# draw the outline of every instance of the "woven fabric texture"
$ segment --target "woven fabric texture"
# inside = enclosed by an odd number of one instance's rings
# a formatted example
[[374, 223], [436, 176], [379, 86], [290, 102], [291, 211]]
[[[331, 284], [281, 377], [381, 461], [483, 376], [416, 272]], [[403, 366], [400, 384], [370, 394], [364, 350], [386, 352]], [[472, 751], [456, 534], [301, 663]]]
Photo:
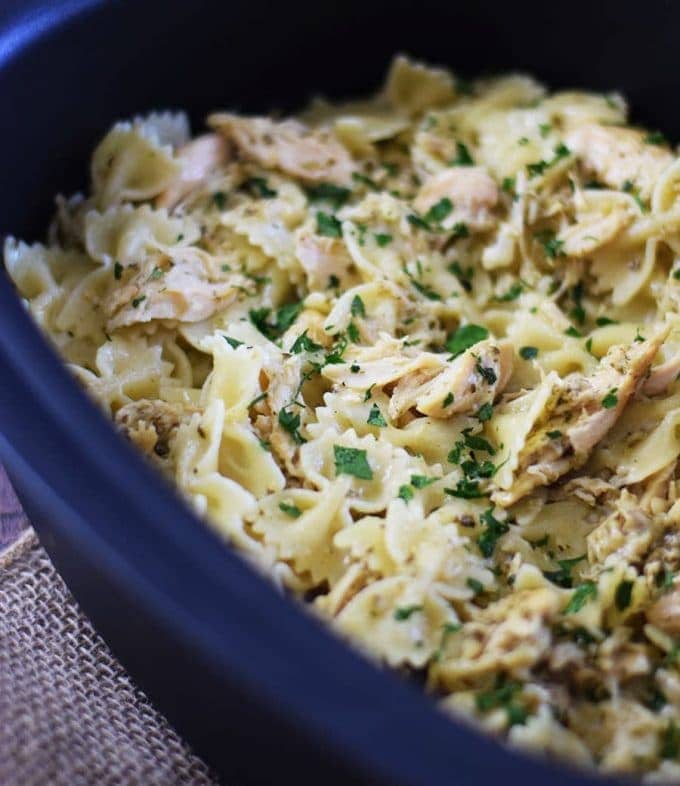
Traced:
[[[13, 517], [11, 523], [15, 542], [0, 554], [0, 785], [9, 786], [214, 786], [218, 781], [205, 764], [198, 759], [131, 681], [80, 610], [30, 528]], [[5, 534], [9, 528], [9, 516], [4, 516]]]

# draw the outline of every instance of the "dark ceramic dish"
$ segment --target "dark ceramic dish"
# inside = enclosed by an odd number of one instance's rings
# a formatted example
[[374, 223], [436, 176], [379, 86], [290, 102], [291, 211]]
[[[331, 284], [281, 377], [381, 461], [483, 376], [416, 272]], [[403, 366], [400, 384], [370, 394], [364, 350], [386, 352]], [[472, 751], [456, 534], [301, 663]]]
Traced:
[[[119, 657], [177, 727], [231, 783], [378, 784], [423, 786], [519, 783], [529, 786], [587, 783], [583, 776], [512, 753], [441, 716], [415, 688], [363, 661], [249, 569], [194, 518], [87, 401], [27, 317], [4, 274], [0, 270], [0, 454], [43, 541], [75, 595]], [[112, 121], [154, 108], [185, 107], [191, 111], [197, 129], [206, 110], [227, 107], [250, 111], [294, 107], [320, 88], [333, 95], [363, 92], [377, 85], [392, 53], [400, 49], [468, 74], [512, 68], [529, 70], [552, 85], [624, 90], [640, 119], [678, 139], [680, 123], [676, 92], [680, 6], [669, 2], [445, 2], [386, 0], [341, 3], [144, 0], [37, 2], [2, 1], [0, 8], [0, 172], [0, 232], [40, 239], [56, 192], [75, 190], [86, 183], [88, 153]]]

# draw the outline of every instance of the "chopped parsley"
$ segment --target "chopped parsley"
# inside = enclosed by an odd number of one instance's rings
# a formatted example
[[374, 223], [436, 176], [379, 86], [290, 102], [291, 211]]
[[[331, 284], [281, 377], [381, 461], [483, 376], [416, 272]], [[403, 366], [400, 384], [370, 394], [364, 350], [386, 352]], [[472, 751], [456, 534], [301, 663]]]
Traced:
[[347, 334], [352, 343], [356, 344], [360, 343], [360, 333], [358, 328], [354, 322], [350, 322], [347, 328]]
[[617, 587], [615, 594], [615, 603], [616, 607], [619, 611], [623, 611], [630, 606], [632, 597], [632, 592], [634, 584], [633, 581], [627, 580], [622, 580]]
[[561, 437], [563, 433], [559, 430], [553, 430], [547, 432], [547, 436], [551, 439], [557, 439]]
[[526, 360], [530, 360], [537, 357], [539, 351], [537, 347], [533, 346], [524, 346], [520, 348], [519, 353], [522, 358]]
[[474, 274], [474, 270], [472, 266], [463, 269], [458, 261], [454, 261], [448, 265], [448, 271], [457, 278], [463, 289], [467, 292], [471, 292], [472, 288], [471, 280], [472, 280]]
[[485, 422], [491, 419], [493, 412], [493, 407], [491, 402], [487, 402], [480, 407], [475, 416], [480, 422]]
[[564, 614], [575, 613], [579, 611], [589, 602], [597, 598], [597, 585], [592, 581], [587, 581], [576, 588], [563, 612]]
[[680, 752], [680, 729], [676, 724], [675, 720], [671, 719], [662, 735], [660, 752], [659, 755], [664, 759], [676, 759]]
[[521, 704], [516, 701], [517, 696], [521, 693], [522, 688], [521, 684], [514, 682], [507, 682], [505, 676], [500, 676], [496, 681], [495, 687], [491, 690], [478, 693], [475, 698], [477, 709], [481, 712], [485, 713], [498, 708], [504, 708], [509, 726], [524, 724], [528, 717], [528, 713]]
[[120, 280], [122, 276], [124, 270], [123, 266], [120, 262], [116, 261], [113, 268], [115, 280]]
[[365, 306], [362, 299], [359, 295], [355, 295], [351, 303], [351, 313], [353, 317], [365, 317], [366, 315]]
[[504, 192], [510, 195], [513, 195], [516, 187], [516, 177], [505, 177], [502, 181], [501, 188]]
[[488, 558], [492, 556], [497, 542], [502, 535], [508, 532], [509, 526], [506, 522], [502, 522], [496, 519], [493, 515], [493, 508], [489, 508], [481, 514], [480, 519], [485, 524], [485, 528], [477, 541], [478, 545], [483, 556]]
[[451, 405], [454, 401], [454, 394], [451, 392], [449, 392], [444, 399], [441, 405], [445, 408]]
[[300, 421], [300, 414], [291, 412], [284, 407], [278, 412], [278, 421], [282, 428], [289, 433], [296, 444], [304, 444], [307, 440], [299, 433]]
[[422, 475], [412, 475], [410, 481], [411, 479], [411, 485], [418, 489], [424, 488], [430, 485], [438, 480], [438, 478], [424, 476]]
[[462, 222], [456, 222], [452, 228], [451, 232], [451, 236], [453, 239], [469, 237], [470, 232], [468, 227], [466, 223]]
[[226, 205], [227, 197], [226, 193], [222, 191], [218, 191], [212, 194], [212, 199], [216, 207], [220, 210], [224, 210]]
[[659, 131], [654, 131], [647, 134], [644, 138], [644, 143], [654, 145], [667, 145], [668, 141], [663, 133]]
[[289, 504], [283, 502], [279, 504], [279, 509], [287, 515], [293, 518], [299, 518], [302, 512], [297, 506]]
[[335, 288], [339, 287], [340, 283], [341, 283], [339, 278], [334, 274], [329, 275], [329, 282], [328, 280], [327, 288]]
[[308, 332], [306, 328], [304, 332], [297, 337], [291, 348], [291, 352], [294, 354], [298, 354], [302, 352], [315, 352], [321, 350], [322, 346], [316, 343], [307, 335]]
[[131, 304], [133, 308], [138, 308], [139, 305], [145, 300], [146, 300], [146, 296], [145, 295], [141, 295], [131, 300]]
[[612, 388], [604, 397], [601, 402], [602, 406], [606, 409], [614, 408], [618, 403], [618, 399], [617, 392], [618, 388]]
[[388, 245], [392, 242], [393, 238], [391, 234], [383, 233], [377, 233], [374, 235], [377, 245], [380, 247], [384, 247]]
[[423, 606], [418, 604], [408, 606], [396, 608], [394, 612], [394, 619], [397, 621], [405, 621], [409, 619], [414, 613], [419, 612], [423, 610]]
[[544, 571], [544, 576], [554, 583], [564, 588], [571, 588], [573, 583], [572, 570], [578, 563], [586, 559], [585, 554], [575, 558], [559, 560], [557, 562], [560, 570], [554, 571]]
[[468, 349], [489, 336], [489, 331], [485, 327], [471, 323], [457, 327], [459, 328], [448, 336], [444, 347], [451, 353], [454, 358], [458, 356]]
[[598, 327], [602, 327], [610, 325], [614, 325], [619, 324], [616, 320], [613, 320], [605, 316], [601, 316], [596, 318], [595, 322]]
[[224, 335], [224, 338], [230, 346], [234, 349], [235, 349], [244, 344], [245, 343], [241, 341], [226, 335]]
[[379, 184], [374, 180], [368, 176], [364, 174], [355, 171], [352, 175], [352, 179], [356, 182], [364, 185], [371, 189], [376, 191], [380, 190]]
[[565, 335], [576, 338], [582, 338], [582, 334], [573, 326], [571, 326], [564, 331]]
[[476, 595], [482, 594], [485, 590], [484, 585], [478, 580], [469, 576], [466, 580], [466, 584], [474, 593]]
[[372, 383], [366, 390], [365, 392], [363, 401], [365, 402], [372, 398], [372, 390], [376, 383]]
[[149, 275], [148, 280], [152, 281], [153, 280], [158, 280], [163, 277], [164, 271], [160, 268], [156, 266]]
[[377, 404], [374, 403], [370, 411], [367, 421], [368, 424], [379, 427], [386, 427], [387, 423], [384, 418]]
[[539, 125], [539, 132], [542, 138], [547, 137], [550, 132], [552, 127], [550, 123], [543, 123]]
[[[403, 269], [413, 287], [421, 294], [429, 300], [440, 301], [442, 300], [442, 296], [428, 285], [423, 283], [410, 272], [405, 265]], [[420, 263], [418, 262], [418, 267], [420, 270]]]
[[250, 191], [256, 196], [260, 198], [272, 198], [277, 196], [277, 191], [269, 187], [266, 179], [259, 177], [252, 177], [243, 183], [243, 187]]
[[497, 302], [511, 302], [515, 300], [522, 294], [523, 290], [522, 284], [519, 282], [515, 282], [505, 293], [501, 295], [494, 298]]
[[407, 215], [407, 221], [414, 227], [419, 229], [423, 229], [427, 231], [431, 230], [429, 223], [422, 217], [414, 213]]
[[451, 200], [447, 197], [443, 197], [442, 199], [430, 207], [423, 218], [428, 224], [433, 223], [440, 223], [452, 212], [453, 206]]
[[252, 322], [261, 333], [272, 341], [280, 336], [294, 323], [303, 307], [302, 301], [295, 303], [287, 304], [279, 308], [275, 313], [273, 322], [268, 321], [272, 309], [266, 308], [254, 309], [249, 311], [249, 315]]
[[543, 230], [535, 234], [535, 237], [542, 246], [546, 256], [551, 259], [555, 259], [560, 256], [564, 256], [565, 254], [563, 250], [564, 242], [556, 237], [555, 233], [551, 230]]
[[553, 166], [562, 159], [569, 156], [571, 152], [567, 146], [560, 142], [554, 149], [554, 157], [548, 160], [541, 160], [537, 162], [527, 164], [527, 172], [533, 177], [542, 175], [548, 169]]
[[486, 383], [490, 385], [494, 384], [497, 380], [497, 376], [493, 368], [484, 366], [479, 358], [477, 360], [475, 365], [475, 369], [479, 375], [483, 378]]
[[649, 207], [640, 196], [639, 190], [631, 180], [626, 180], [622, 185], [622, 190], [632, 196], [636, 202], [641, 212], [645, 213], [649, 211]]
[[414, 498], [414, 494], [412, 488], [408, 485], [401, 485], [398, 492], [398, 497], [407, 503]]
[[317, 226], [317, 233], [323, 236], [339, 238], [342, 237], [342, 229], [341, 222], [333, 215], [318, 210], [316, 214]]
[[450, 163], [455, 166], [470, 166], [474, 165], [474, 160], [467, 146], [462, 142], [457, 140], [456, 145], [457, 152], [455, 158], [452, 159]]
[[371, 480], [373, 477], [373, 472], [367, 460], [366, 450], [364, 450], [341, 446], [336, 444], [334, 447], [334, 457], [336, 474], [347, 474], [363, 480]]
[[478, 481], [470, 480], [464, 478], [459, 480], [455, 488], [444, 488], [445, 493], [456, 498], [467, 499], [474, 499], [486, 496], [484, 492], [479, 487]]
[[306, 189], [307, 195], [310, 201], [323, 201], [332, 205], [334, 209], [338, 209], [347, 202], [351, 195], [351, 189], [330, 183], [321, 183]]

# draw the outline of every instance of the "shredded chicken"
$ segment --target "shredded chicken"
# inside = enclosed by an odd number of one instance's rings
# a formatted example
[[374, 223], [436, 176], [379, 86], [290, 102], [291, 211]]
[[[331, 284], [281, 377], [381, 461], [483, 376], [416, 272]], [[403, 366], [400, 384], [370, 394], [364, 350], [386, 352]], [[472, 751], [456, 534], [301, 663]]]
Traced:
[[567, 472], [583, 465], [594, 447], [614, 425], [647, 373], [669, 330], [665, 329], [650, 340], [634, 343], [628, 347], [622, 345], [614, 346], [603, 359], [595, 373], [590, 377], [574, 373], [561, 380], [547, 420], [530, 434], [520, 455], [513, 486], [507, 491], [496, 491], [493, 496], [495, 501], [504, 505], [511, 504], [538, 487], [552, 483]]
[[228, 144], [224, 138], [217, 134], [206, 134], [191, 141], [178, 150], [177, 154], [182, 166], [181, 172], [176, 180], [163, 192], [156, 198], [156, 206], [172, 208], [205, 179], [222, 165], [227, 162], [229, 154]]
[[499, 194], [498, 187], [485, 168], [477, 166], [457, 166], [442, 171], [428, 179], [421, 188], [414, 202], [415, 209], [424, 214], [432, 207], [446, 197], [452, 204], [452, 211], [444, 222], [446, 226], [464, 223], [472, 230], [483, 230], [493, 224], [492, 210], [497, 205]]
[[674, 357], [662, 364], [651, 369], [640, 390], [643, 395], [653, 397], [661, 394], [667, 391], [670, 386], [676, 381], [680, 372], [680, 355]]
[[455, 359], [442, 370], [422, 369], [402, 377], [394, 389], [390, 400], [389, 411], [390, 417], [397, 418], [406, 411], [413, 407], [420, 413], [437, 418], [448, 418], [454, 415], [473, 414], [486, 402], [495, 400], [505, 388], [513, 369], [513, 346], [504, 342], [497, 344], [489, 339], [478, 343]]
[[157, 463], [165, 466], [170, 452], [170, 444], [180, 424], [184, 413], [184, 409], [159, 400], [142, 399], [130, 403], [120, 408], [115, 416], [115, 423], [126, 437]]
[[239, 155], [264, 167], [275, 169], [308, 182], [330, 182], [338, 184], [349, 184], [355, 166], [350, 155], [331, 131], [311, 129], [296, 120], [275, 121], [262, 117], [248, 118], [226, 113], [217, 113], [208, 117], [208, 124], [234, 145]]
[[148, 264], [122, 287], [114, 292], [103, 306], [110, 317], [106, 325], [108, 330], [158, 319], [175, 320], [182, 322], [197, 322], [207, 318], [234, 300], [240, 292], [252, 286], [252, 282], [236, 273], [219, 279], [207, 269], [198, 254], [186, 254], [173, 260], [159, 259], [156, 264]]
[[648, 621], [668, 634], [674, 637], [680, 636], [680, 587], [676, 587], [669, 592], [660, 596], [652, 605], [647, 608], [645, 613]]
[[629, 189], [637, 189], [642, 197], [649, 197], [655, 183], [661, 174], [674, 160], [671, 151], [664, 145], [645, 143], [646, 133], [641, 131], [613, 126], [603, 126], [596, 124], [587, 124], [575, 128], [568, 134], [566, 142], [570, 150], [576, 153], [587, 172], [595, 176], [601, 182], [615, 189], [623, 189], [626, 183], [630, 184]]

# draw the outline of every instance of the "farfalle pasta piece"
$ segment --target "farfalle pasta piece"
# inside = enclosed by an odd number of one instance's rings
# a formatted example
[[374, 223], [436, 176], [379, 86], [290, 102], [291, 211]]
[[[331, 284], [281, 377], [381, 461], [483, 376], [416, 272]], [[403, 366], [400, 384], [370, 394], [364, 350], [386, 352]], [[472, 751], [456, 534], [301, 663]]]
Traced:
[[190, 245], [200, 238], [200, 230], [197, 224], [189, 217], [173, 218], [164, 210], [153, 210], [148, 205], [134, 206], [127, 204], [111, 207], [104, 212], [90, 211], [86, 213], [84, 221], [84, 242], [88, 255], [93, 259], [103, 262], [114, 260], [124, 267], [139, 264], [149, 252], [166, 250], [178, 245], [183, 246]]
[[91, 164], [91, 173], [94, 196], [98, 208], [102, 209], [126, 201], [141, 202], [155, 197], [171, 185], [180, 174], [181, 165], [174, 155], [172, 147], [163, 141], [140, 120], [130, 123], [120, 123], [115, 125], [94, 151]]

